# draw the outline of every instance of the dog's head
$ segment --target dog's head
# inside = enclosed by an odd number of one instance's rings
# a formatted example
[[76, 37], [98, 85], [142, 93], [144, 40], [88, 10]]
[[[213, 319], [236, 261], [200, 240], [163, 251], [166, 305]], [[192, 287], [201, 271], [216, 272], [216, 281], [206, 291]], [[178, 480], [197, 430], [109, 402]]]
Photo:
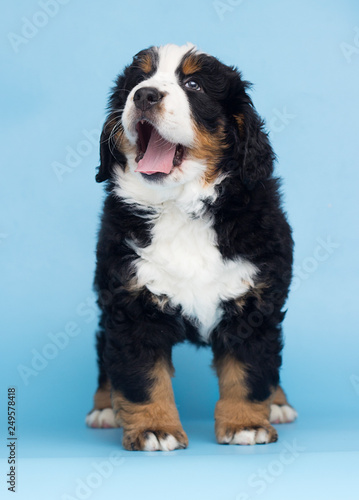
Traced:
[[192, 45], [181, 46], [167, 45], [160, 47], [152, 47], [138, 53], [118, 78], [110, 99], [109, 114], [102, 131], [100, 152], [101, 162], [96, 179], [100, 182], [118, 176], [119, 169], [137, 179], [139, 183], [167, 189], [196, 180], [208, 184], [215, 183], [221, 177], [235, 176], [250, 187], [271, 175], [274, 156], [261, 122], [247, 93], [249, 84], [241, 79], [240, 73], [233, 67], [228, 67], [213, 57], [199, 51]]

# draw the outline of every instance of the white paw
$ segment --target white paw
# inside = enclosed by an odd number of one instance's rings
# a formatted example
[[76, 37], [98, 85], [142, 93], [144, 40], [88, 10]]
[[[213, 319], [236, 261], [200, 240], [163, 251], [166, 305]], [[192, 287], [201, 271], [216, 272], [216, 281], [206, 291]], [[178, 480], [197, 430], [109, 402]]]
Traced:
[[249, 445], [251, 445], [255, 444], [256, 435], [256, 431], [254, 430], [241, 430], [243, 431], [236, 432], [232, 438], [230, 442], [230, 444]]
[[287, 405], [280, 405], [272, 404], [270, 414], [270, 423], [278, 424], [279, 423], [288, 423], [292, 422], [296, 419], [298, 415], [296, 411], [291, 406]]
[[269, 434], [267, 430], [263, 428], [260, 428], [256, 433], [256, 444], [265, 444], [269, 443]]
[[155, 434], [148, 431], [143, 450], [148, 451], [171, 451], [178, 448], [182, 448], [185, 446], [177, 440], [174, 436], [170, 434], [166, 435], [166, 437], [162, 438], [157, 438]]
[[237, 432], [232, 436], [227, 436], [222, 439], [221, 443], [224, 444], [250, 445], [259, 444], [265, 444], [271, 441], [269, 432], [265, 428], [260, 428], [257, 430], [253, 429], [249, 430], [242, 430]]
[[118, 427], [115, 420], [115, 416], [112, 408], [105, 408], [107, 409], [99, 410], [95, 409], [86, 416], [86, 423], [89, 427], [96, 428], [111, 428]]

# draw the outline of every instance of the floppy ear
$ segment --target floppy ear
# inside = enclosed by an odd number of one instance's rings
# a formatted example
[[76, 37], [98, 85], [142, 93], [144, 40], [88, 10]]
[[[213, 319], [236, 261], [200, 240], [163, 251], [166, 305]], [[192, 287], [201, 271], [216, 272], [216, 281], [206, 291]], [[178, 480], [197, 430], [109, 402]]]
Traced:
[[259, 181], [266, 179], [272, 175], [273, 171], [273, 163], [275, 159], [275, 156], [269, 141], [268, 135], [264, 129], [264, 123], [255, 110], [251, 109], [249, 114], [247, 114], [247, 125], [245, 126], [246, 134], [243, 164], [243, 178], [246, 183], [254, 184]]
[[251, 190], [257, 182], [269, 178], [273, 172], [273, 163], [276, 158], [269, 141], [268, 135], [264, 128], [264, 123], [257, 113], [246, 90], [251, 84], [241, 81], [241, 87], [236, 103], [239, 111], [234, 115], [236, 131], [236, 140], [237, 146], [236, 151], [236, 155], [239, 160], [240, 168], [240, 176], [244, 184]]
[[108, 180], [111, 176], [113, 164], [117, 163], [124, 168], [126, 163], [126, 157], [118, 148], [118, 134], [121, 133], [122, 128], [121, 121], [122, 111], [126, 101], [126, 94], [124, 90], [124, 77], [120, 76], [117, 80], [111, 96], [110, 98], [109, 105], [110, 112], [104, 124], [100, 139], [100, 163], [96, 177], [96, 182], [102, 182]]
[[109, 139], [109, 135], [106, 129], [106, 123], [104, 124], [100, 138], [100, 164], [98, 168], [98, 172], [96, 176], [96, 182], [102, 182], [109, 179], [110, 175], [111, 168], [113, 164], [113, 157], [110, 151]]
[[122, 130], [122, 126], [119, 121], [121, 117], [117, 114], [114, 118], [113, 114], [110, 114], [103, 127], [100, 139], [100, 163], [96, 177], [96, 182], [102, 182], [109, 179], [111, 176], [113, 164], [117, 163], [124, 168], [126, 164], [126, 157], [118, 148], [119, 143], [118, 134], [120, 134]]

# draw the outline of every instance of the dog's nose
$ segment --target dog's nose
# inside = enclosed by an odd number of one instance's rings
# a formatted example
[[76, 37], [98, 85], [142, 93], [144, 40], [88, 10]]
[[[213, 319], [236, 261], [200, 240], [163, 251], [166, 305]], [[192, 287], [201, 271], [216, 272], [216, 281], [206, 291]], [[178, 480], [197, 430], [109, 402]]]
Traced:
[[145, 111], [149, 109], [156, 104], [162, 99], [164, 95], [155, 88], [153, 87], [142, 87], [136, 91], [133, 98], [134, 100], [135, 106], [143, 111]]

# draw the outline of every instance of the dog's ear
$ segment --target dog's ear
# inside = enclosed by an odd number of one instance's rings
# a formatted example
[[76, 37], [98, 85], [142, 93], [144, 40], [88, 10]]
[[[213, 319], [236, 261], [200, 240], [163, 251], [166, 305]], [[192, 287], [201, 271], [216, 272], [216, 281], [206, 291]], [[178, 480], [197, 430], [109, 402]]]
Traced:
[[96, 177], [96, 182], [102, 182], [110, 179], [113, 165], [117, 162], [123, 169], [126, 164], [126, 158], [119, 148], [120, 143], [119, 136], [123, 131], [121, 121], [122, 111], [126, 101], [126, 93], [124, 90], [125, 81], [124, 76], [120, 76], [117, 80], [112, 92], [109, 103], [110, 112], [104, 124], [100, 139], [100, 163]]
[[243, 152], [241, 169], [242, 181], [249, 187], [253, 187], [259, 181], [269, 178], [273, 172], [273, 164], [275, 156], [269, 141], [268, 136], [264, 129], [264, 123], [258, 115], [254, 108], [250, 107], [244, 118], [244, 137]]
[[263, 121], [259, 116], [254, 107], [251, 100], [246, 91], [251, 84], [241, 81], [241, 86], [236, 101], [238, 111], [233, 115], [236, 132], [236, 159], [239, 163], [240, 175], [242, 181], [250, 190], [260, 181], [269, 178], [273, 172], [273, 164], [275, 159], [275, 155], [270, 144], [267, 132], [265, 130]]
[[107, 129], [107, 120], [103, 127], [102, 132], [100, 138], [100, 164], [98, 168], [98, 172], [96, 175], [96, 182], [102, 182], [109, 179], [111, 170], [114, 160], [110, 148], [110, 135]]

